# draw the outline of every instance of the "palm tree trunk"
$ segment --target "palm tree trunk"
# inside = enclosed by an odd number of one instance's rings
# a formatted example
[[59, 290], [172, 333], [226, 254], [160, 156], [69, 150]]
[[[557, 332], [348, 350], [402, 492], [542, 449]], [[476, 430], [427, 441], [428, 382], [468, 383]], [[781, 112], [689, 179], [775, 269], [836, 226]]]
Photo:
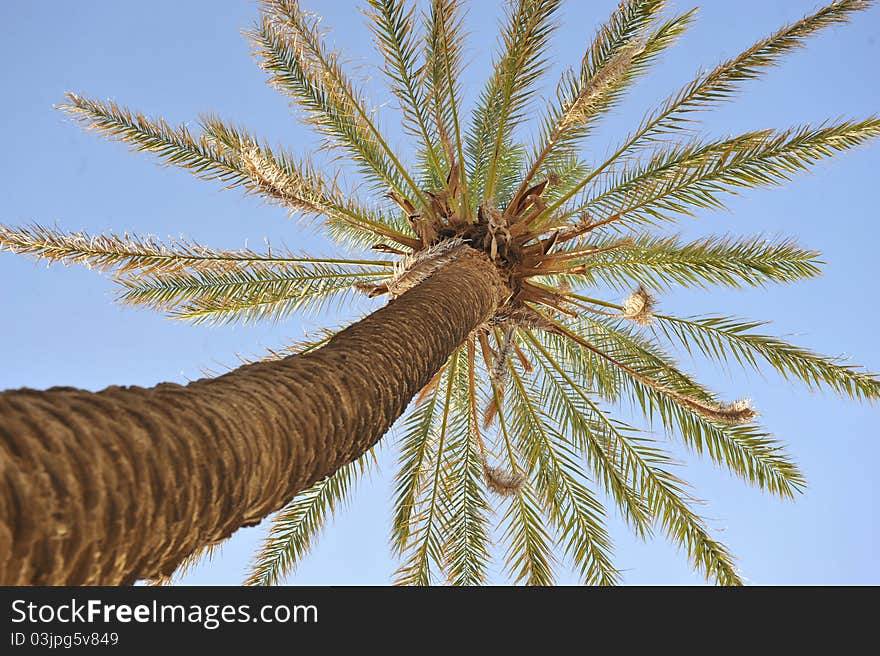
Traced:
[[222, 540], [240, 527], [256, 524], [300, 492], [366, 452], [402, 413], [411, 400], [473, 329], [492, 316], [505, 291], [497, 271], [485, 256], [467, 247], [464, 254], [370, 316], [339, 333], [322, 349], [278, 361], [250, 364], [217, 378], [199, 380], [184, 386], [166, 383], [150, 388], [112, 386], [97, 393], [62, 387], [41, 391], [25, 389], [0, 392], [0, 584], [130, 584], [137, 580], [170, 574], [183, 558], [199, 547]]

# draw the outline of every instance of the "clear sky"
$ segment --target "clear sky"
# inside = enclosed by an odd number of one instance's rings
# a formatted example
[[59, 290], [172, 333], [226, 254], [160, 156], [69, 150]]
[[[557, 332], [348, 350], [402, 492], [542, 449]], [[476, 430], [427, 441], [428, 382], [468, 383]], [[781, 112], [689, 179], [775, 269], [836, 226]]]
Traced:
[[[242, 0], [152, 0], [149, 4], [106, 0], [72, 3], [36, 1], [0, 3], [0, 89], [0, 123], [4, 131], [0, 169], [0, 223], [40, 222], [69, 230], [149, 233], [162, 238], [181, 235], [217, 247], [262, 246], [263, 238], [322, 254], [335, 252], [332, 244], [287, 219], [284, 211], [222, 189], [82, 132], [52, 108], [67, 90], [115, 101], [176, 122], [194, 120], [200, 112], [216, 112], [304, 155], [314, 152], [318, 141], [296, 119], [283, 97], [267, 87], [240, 32], [257, 17], [256, 3]], [[761, 584], [880, 584], [878, 501], [880, 494], [880, 416], [876, 408], [809, 391], [775, 376], [729, 371], [686, 357], [682, 361], [727, 398], [752, 397], [771, 431], [785, 439], [809, 479], [809, 489], [793, 503], [776, 500], [679, 450], [689, 466], [681, 472], [707, 502], [704, 511], [750, 581]], [[148, 384], [197, 378], [202, 371], [301, 337], [306, 329], [349, 321], [378, 304], [369, 301], [321, 316], [256, 326], [195, 327], [113, 304], [112, 282], [84, 268], [36, 265], [24, 258], [2, 253], [0, 265], [0, 388], [70, 385], [96, 390], [110, 384]], [[683, 234], [786, 234], [824, 252], [825, 277], [793, 286], [741, 291], [679, 291], [662, 297], [661, 306], [670, 313], [719, 313], [774, 320], [769, 330], [825, 353], [847, 355], [874, 371], [880, 370], [876, 261], [880, 232], [876, 207], [880, 146], [877, 142], [824, 164], [782, 189], [751, 191], [730, 202], [731, 212], [709, 213], [677, 226]], [[880, 5], [858, 16], [856, 23], [827, 30], [760, 81], [748, 84], [739, 100], [706, 117], [705, 131], [715, 136], [842, 117], [861, 118], [880, 111]], [[709, 67], [818, 5], [812, 0], [704, 0], [697, 25], [660, 62], [584, 150], [588, 160], [598, 160], [648, 110], [704, 67]], [[338, 516], [290, 582], [297, 584], [385, 584], [395, 568], [388, 547], [395, 435], [384, 437], [383, 472], [364, 482], [349, 508]], [[305, 5], [324, 15], [334, 43], [345, 49], [380, 110], [380, 120], [394, 144], [409, 156], [394, 107], [377, 69], [361, 2], [303, 0]], [[615, 520], [616, 560], [628, 584], [699, 583], [702, 579], [663, 537], [641, 543]], [[569, 0], [551, 52], [554, 68], [543, 88], [550, 91], [562, 67], [578, 61], [596, 27], [612, 10], [617, 0]], [[500, 2], [471, 0], [465, 93], [472, 99], [482, 86], [495, 42]], [[267, 525], [237, 532], [215, 561], [184, 578], [186, 583], [237, 584]], [[694, 0], [675, 0], [674, 8], [683, 12], [696, 4]], [[560, 582], [576, 581], [564, 572]]]

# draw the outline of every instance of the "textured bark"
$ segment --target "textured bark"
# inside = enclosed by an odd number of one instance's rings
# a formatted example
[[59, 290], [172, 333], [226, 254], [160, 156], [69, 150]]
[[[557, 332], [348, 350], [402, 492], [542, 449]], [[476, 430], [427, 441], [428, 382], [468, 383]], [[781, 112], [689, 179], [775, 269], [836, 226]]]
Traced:
[[54, 388], [44, 391], [23, 389], [0, 393], [0, 584], [123, 584], [171, 573], [182, 559], [198, 547], [221, 540], [242, 526], [253, 525], [286, 503], [298, 493], [369, 450], [403, 412], [411, 399], [475, 327], [490, 318], [505, 290], [488, 258], [467, 248], [463, 255], [378, 311], [336, 335], [326, 346], [312, 353], [248, 365], [220, 377], [196, 381], [185, 386], [164, 383], [151, 388], [113, 386], [96, 393], [70, 388]]

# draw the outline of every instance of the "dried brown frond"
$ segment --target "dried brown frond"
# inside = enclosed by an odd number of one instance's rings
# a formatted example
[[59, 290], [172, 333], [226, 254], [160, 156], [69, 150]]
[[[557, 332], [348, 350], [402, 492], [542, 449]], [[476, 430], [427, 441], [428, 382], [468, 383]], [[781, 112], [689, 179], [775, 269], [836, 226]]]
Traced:
[[364, 294], [371, 298], [382, 294], [383, 293], [387, 293], [387, 285], [376, 285], [371, 283], [358, 281], [351, 286], [354, 290]]
[[534, 284], [528, 281], [524, 281], [521, 285], [518, 299], [523, 302], [538, 304], [543, 305], [562, 314], [573, 317], [577, 317], [577, 313], [571, 309], [565, 292]]
[[508, 325], [504, 331], [500, 347], [489, 372], [490, 379], [497, 385], [502, 386], [506, 383], [507, 379], [508, 371], [507, 367], [509, 358], [514, 349], [516, 334], [516, 327], [513, 325]]
[[518, 343], [514, 342], [513, 346], [517, 356], [523, 369], [526, 373], [530, 373], [533, 371], [533, 367], [531, 363]]
[[[483, 413], [482, 422], [483, 428], [486, 429], [490, 428], [494, 422], [498, 414], [498, 401], [493, 397], [487, 405]], [[500, 390], [499, 389], [498, 394], [503, 404], [504, 391]]]
[[372, 245], [371, 249], [380, 252], [390, 254], [400, 255], [402, 256], [407, 254], [406, 251], [396, 248], [387, 244], [381, 243]]
[[506, 497], [516, 496], [521, 490], [525, 482], [525, 478], [520, 473], [516, 472], [506, 471], [496, 467], [491, 466], [484, 460], [483, 465], [483, 469], [487, 485], [492, 491], [501, 496]]
[[407, 216], [414, 216], [417, 212], [415, 206], [407, 199], [400, 196], [391, 190], [386, 196], [402, 209]]
[[728, 425], [735, 425], [748, 423], [757, 417], [759, 413], [753, 409], [750, 399], [737, 400], [729, 403], [721, 402], [706, 402], [682, 396], [681, 401], [705, 419]]
[[530, 197], [540, 198], [550, 182], [550, 179], [548, 178], [523, 192], [512, 200], [508, 207], [508, 211], [515, 216], [521, 215], [531, 204]]
[[442, 267], [458, 258], [463, 251], [464, 243], [461, 239], [448, 239], [433, 246], [417, 252], [413, 255], [395, 264], [395, 271], [393, 277], [387, 284], [388, 292], [395, 298], [424, 281]]
[[623, 317], [643, 326], [650, 325], [653, 319], [653, 311], [656, 306], [656, 298], [646, 290], [644, 286], [640, 285], [637, 289], [631, 293], [624, 303], [622, 315]]
[[489, 204], [485, 203], [479, 207], [478, 214], [478, 218], [486, 220], [486, 224], [487, 230], [485, 238], [484, 248], [487, 248], [491, 259], [496, 260], [501, 256], [506, 256], [511, 239], [508, 220], [501, 211]]
[[446, 364], [440, 368], [426, 385], [422, 389], [418, 394], [415, 400], [414, 407], [418, 407], [422, 405], [433, 392], [436, 389], [442, 375], [446, 369]]
[[[505, 306], [499, 309], [495, 316], [490, 323], [490, 325], [504, 325], [510, 323], [515, 324], [518, 328], [529, 329], [538, 329], [547, 330], [553, 326], [541, 315], [528, 306], [518, 304], [513, 306]], [[487, 369], [491, 366], [487, 364]]]

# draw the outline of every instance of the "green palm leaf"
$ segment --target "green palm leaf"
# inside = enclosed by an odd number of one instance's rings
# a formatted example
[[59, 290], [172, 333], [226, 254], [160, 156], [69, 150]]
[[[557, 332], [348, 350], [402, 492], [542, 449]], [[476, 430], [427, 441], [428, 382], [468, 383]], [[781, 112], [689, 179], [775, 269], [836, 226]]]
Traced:
[[560, 159], [573, 155], [579, 142], [588, 136], [596, 118], [616, 105], [626, 89], [666, 48], [670, 47], [691, 22], [694, 11], [671, 20], [649, 33], [649, 29], [663, 9], [665, 0], [627, 0], [622, 2], [607, 22], [600, 29], [584, 57], [578, 70], [570, 69], [566, 71], [557, 86], [555, 101], [549, 105], [541, 122], [540, 138], [534, 147], [531, 164], [518, 190], [518, 194], [524, 193], [534, 179], [544, 177], [556, 167]]
[[880, 119], [870, 118], [862, 121], [848, 121], [825, 127], [806, 126], [779, 132], [765, 131], [748, 133], [735, 138], [706, 144], [693, 144], [660, 151], [644, 164], [610, 177], [607, 188], [580, 205], [574, 212], [585, 212], [594, 226], [635, 227], [660, 221], [671, 221], [682, 215], [693, 215], [693, 208], [723, 209], [722, 194], [735, 194], [738, 189], [778, 185], [822, 159], [855, 147], [880, 134]]
[[[642, 535], [649, 531], [641, 526], [647, 516], [658, 522], [673, 542], [686, 550], [694, 565], [723, 585], [739, 584], [740, 580], [734, 566], [732, 557], [723, 545], [710, 536], [704, 521], [691, 508], [692, 500], [683, 481], [667, 470], [672, 464], [670, 457], [651, 440], [639, 436], [636, 430], [617, 420], [613, 420], [547, 352], [535, 335], [527, 334], [536, 355], [542, 355], [546, 381], [555, 388], [555, 397], [565, 403], [550, 402], [556, 416], [572, 416], [570, 426], [581, 443], [581, 449], [587, 453], [598, 446], [612, 454], [611, 463], [603, 477], [623, 514]], [[612, 486], [608, 486], [609, 479], [618, 481]], [[566, 413], [565, 407], [573, 409]]]
[[69, 103], [59, 107], [69, 113], [87, 128], [128, 144], [135, 150], [154, 153], [165, 163], [183, 167], [203, 180], [221, 180], [228, 188], [243, 187], [247, 192], [260, 194], [295, 211], [327, 217], [330, 228], [338, 232], [345, 229], [362, 244], [369, 245], [379, 238], [388, 238], [406, 246], [417, 245], [418, 241], [404, 233], [402, 228], [363, 208], [353, 199], [345, 197], [307, 163], [297, 163], [289, 156], [275, 153], [252, 137], [211, 117], [203, 118], [202, 133], [196, 137], [187, 126], [172, 127], [161, 119], [152, 119], [108, 101], [103, 103], [68, 94]]
[[853, 13], [868, 8], [872, 0], [839, 0], [759, 41], [736, 57], [726, 61], [710, 71], [700, 75], [670, 98], [658, 109], [646, 116], [639, 127], [626, 138], [621, 146], [607, 159], [578, 184], [567, 197], [561, 198], [548, 209], [548, 213], [555, 210], [615, 162], [638, 146], [690, 125], [693, 112], [732, 98], [741, 83], [760, 77], [767, 69], [779, 63], [784, 55], [804, 45], [806, 39], [825, 28], [848, 20]]
[[357, 285], [373, 286], [389, 274], [387, 269], [328, 263], [314, 263], [309, 265], [289, 264], [272, 269], [236, 269], [220, 272], [209, 271], [177, 273], [150, 274], [119, 278], [121, 288], [118, 298], [122, 303], [170, 312], [173, 317], [196, 322], [227, 323], [240, 321], [249, 322], [266, 319], [277, 320], [295, 311], [316, 312], [331, 299], [339, 301], [346, 296], [358, 293]]
[[232, 250], [211, 249], [201, 244], [181, 239], [162, 242], [150, 236], [103, 234], [94, 236], [84, 232], [68, 233], [38, 225], [16, 228], [0, 226], [0, 250], [29, 255], [36, 259], [68, 265], [79, 264], [102, 271], [112, 271], [117, 274], [177, 274], [183, 272], [221, 273], [233, 270], [272, 271], [290, 267], [329, 264], [381, 268], [387, 271], [394, 265], [389, 261], [309, 257], [281, 249], [269, 249], [263, 254], [248, 248]]
[[[469, 204], [465, 201], [469, 198], [465, 165], [465, 157], [460, 116], [461, 100], [461, 77], [463, 70], [462, 48], [464, 40], [463, 29], [464, 5], [458, 0], [431, 0], [430, 9], [426, 18], [426, 53], [424, 79], [425, 92], [444, 154], [447, 168], [457, 167], [459, 180], [462, 187], [461, 201], [458, 208], [462, 216], [469, 218], [471, 214]], [[443, 180], [439, 178], [431, 180], [433, 187], [439, 188]]]
[[450, 583], [457, 585], [478, 585], [486, 582], [488, 573], [490, 538], [489, 516], [490, 508], [483, 479], [483, 463], [479, 446], [479, 420], [474, 400], [478, 373], [471, 365], [473, 344], [466, 349], [460, 349], [454, 357], [459, 358], [456, 366], [452, 402], [452, 419], [448, 445], [450, 458], [449, 485], [442, 489], [451, 514], [446, 529], [447, 536], [444, 547], [446, 569]]
[[266, 586], [279, 584], [294, 571], [296, 567], [312, 549], [320, 533], [340, 506], [346, 503], [355, 490], [358, 480], [368, 472], [374, 456], [372, 451], [353, 462], [345, 465], [334, 473], [298, 495], [273, 517], [270, 530], [254, 559], [250, 572], [245, 581], [246, 585]]
[[577, 566], [586, 584], [613, 585], [620, 579], [611, 561], [611, 542], [605, 526], [604, 507], [587, 486], [573, 448], [553, 425], [553, 421], [540, 408], [541, 392], [525, 380], [512, 364], [508, 363], [513, 384], [513, 397], [511, 401], [513, 412], [513, 429], [521, 450], [525, 453], [530, 476], [542, 497], [551, 519], [559, 532], [565, 553]]
[[424, 90], [420, 84], [423, 69], [429, 65], [420, 63], [418, 54], [419, 42], [414, 19], [415, 5], [407, 9], [404, 0], [370, 0], [372, 27], [376, 44], [385, 61], [384, 71], [390, 82], [392, 91], [399, 100], [405, 128], [409, 134], [422, 140], [420, 151], [424, 152], [427, 170], [426, 178], [437, 183], [442, 181], [448, 168], [439, 146], [439, 136], [431, 119], [430, 106], [426, 99]]
[[491, 203], [495, 198], [499, 163], [504, 159], [504, 151], [510, 148], [513, 129], [524, 118], [524, 111], [535, 90], [535, 84], [546, 68], [546, 44], [554, 29], [554, 19], [559, 6], [559, 0], [518, 0], [511, 4], [501, 38], [501, 52], [496, 61], [493, 74], [475, 109], [472, 128], [468, 135], [469, 180], [473, 198]]
[[[424, 449], [417, 449], [418, 458], [411, 457], [406, 464], [415, 463], [418, 469], [411, 468], [403, 469], [399, 478], [397, 516], [406, 516], [406, 531], [397, 530], [395, 537], [403, 556], [403, 561], [397, 571], [395, 582], [399, 585], [430, 585], [435, 575], [435, 569], [443, 567], [446, 562], [443, 556], [445, 526], [449, 520], [451, 509], [448, 505], [448, 496], [442, 490], [448, 483], [448, 471], [450, 455], [449, 438], [454, 429], [452, 425], [453, 394], [456, 381], [456, 371], [460, 358], [455, 353], [448, 363], [445, 379], [437, 388], [443, 392], [439, 402], [439, 425], [434, 435], [421, 437], [423, 443], [431, 439], [432, 443], [427, 453], [423, 453]], [[429, 423], [416, 425], [415, 435], [420, 435], [425, 428], [429, 431], [434, 427]]]
[[855, 399], [874, 400], [880, 399], [880, 377], [867, 372], [863, 369], [785, 342], [778, 338], [753, 332], [766, 323], [726, 317], [705, 317], [679, 318], [660, 314], [656, 316], [655, 329], [669, 339], [682, 345], [690, 352], [695, 349], [715, 360], [725, 363], [731, 358], [739, 364], [757, 368], [760, 360], [770, 365], [786, 379], [798, 379], [813, 388], [825, 387]]
[[678, 434], [686, 444], [700, 454], [706, 451], [712, 460], [760, 488], [785, 497], [791, 497], [804, 486], [803, 475], [785, 453], [779, 442], [750, 423], [723, 423], [710, 411], [720, 405], [716, 398], [675, 367], [674, 363], [663, 357], [660, 347], [617, 322], [613, 324], [605, 320], [586, 317], [570, 329], [621, 373], [621, 380], [648, 417], [658, 416], [665, 428]]
[[[577, 284], [592, 285], [604, 284], [614, 289], [629, 290], [641, 284], [660, 291], [673, 285], [687, 287], [699, 287], [724, 286], [737, 288], [744, 285], [761, 286], [771, 283], [787, 283], [812, 278], [821, 274], [819, 252], [802, 248], [789, 239], [769, 239], [762, 237], [735, 239], [727, 237], [708, 237], [686, 242], [674, 237], [643, 236], [597, 255], [591, 255], [577, 262], [583, 267], [572, 278]], [[595, 245], [600, 250], [613, 244], [619, 244], [619, 240], [598, 240]]]
[[265, 0], [263, 20], [249, 34], [272, 85], [296, 101], [309, 112], [309, 122], [333, 143], [339, 145], [369, 179], [381, 187], [390, 188], [402, 197], [412, 196], [428, 208], [421, 192], [377, 128], [372, 118], [372, 111], [363, 96], [343, 70], [338, 53], [327, 48], [320, 36], [318, 20], [301, 9], [298, 0]]

